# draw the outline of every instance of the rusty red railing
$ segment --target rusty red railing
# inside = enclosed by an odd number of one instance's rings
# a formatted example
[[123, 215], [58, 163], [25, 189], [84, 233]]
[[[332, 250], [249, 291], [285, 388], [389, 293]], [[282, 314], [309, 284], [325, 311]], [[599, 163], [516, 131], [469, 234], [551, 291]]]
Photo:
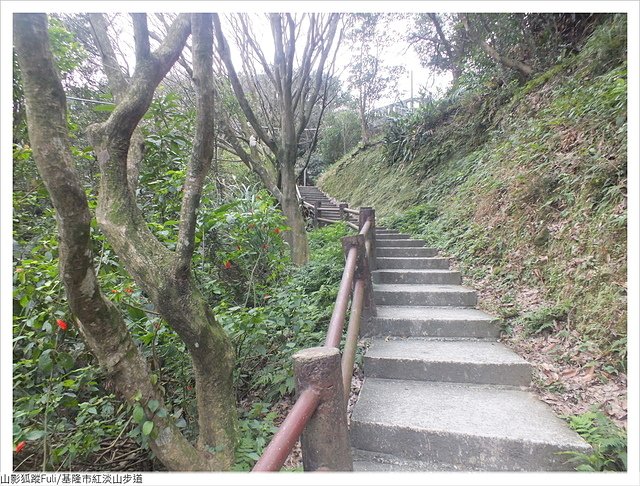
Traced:
[[[310, 210], [315, 225], [321, 222], [331, 223], [342, 220], [359, 231], [358, 235], [345, 237], [342, 241], [345, 257], [345, 266], [324, 346], [305, 349], [293, 355], [297, 399], [294, 405], [258, 461], [252, 471], [256, 472], [279, 471], [299, 438], [302, 446], [303, 466], [304, 471], [349, 471], [353, 469], [347, 421], [347, 403], [349, 396], [361, 319], [376, 314], [370, 273], [375, 264], [375, 211], [371, 208], [351, 209], [342, 204], [338, 208], [340, 218], [333, 219], [319, 217], [319, 204], [302, 203]], [[343, 352], [338, 351], [342, 339], [346, 317], [350, 307], [350, 315]], [[357, 224], [348, 219], [349, 215], [358, 215]]]

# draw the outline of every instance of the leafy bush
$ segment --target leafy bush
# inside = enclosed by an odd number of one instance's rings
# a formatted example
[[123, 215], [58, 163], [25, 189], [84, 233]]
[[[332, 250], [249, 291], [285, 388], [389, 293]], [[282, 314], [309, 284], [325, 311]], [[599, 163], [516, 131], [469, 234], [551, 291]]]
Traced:
[[[198, 273], [203, 283], [214, 280], [216, 286], [220, 286], [226, 301], [243, 306], [260, 306], [270, 298], [270, 287], [279, 285], [286, 276], [291, 264], [282, 234], [287, 229], [284, 216], [276, 207], [276, 201], [264, 190], [259, 190], [251, 186], [242, 186], [237, 188], [230, 202], [211, 210], [203, 211], [197, 230], [197, 243], [207, 255], [200, 254], [196, 265], [201, 264], [204, 273]], [[214, 274], [217, 278], [211, 279]]]
[[[408, 115], [390, 121], [385, 130], [383, 137], [383, 154], [387, 164], [395, 165], [401, 168], [411, 165], [415, 171], [419, 166], [422, 173], [427, 173], [452, 157], [459, 157], [473, 150], [487, 138], [487, 131], [493, 124], [500, 108], [509, 101], [517, 86], [515, 81], [504, 86], [496, 86], [484, 83], [450, 92], [447, 96], [437, 100], [431, 99], [425, 100], [419, 108]], [[427, 150], [429, 154], [428, 158], [421, 157]]]
[[273, 412], [268, 411], [274, 404], [294, 391], [294, 381], [292, 365], [292, 355], [301, 349], [321, 345], [326, 335], [327, 326], [331, 315], [343, 269], [343, 258], [340, 237], [348, 235], [350, 230], [343, 224], [334, 224], [311, 232], [309, 236], [311, 250], [309, 264], [297, 269], [290, 269], [288, 276], [272, 287], [261, 305], [253, 307], [236, 305], [232, 306], [224, 299], [214, 309], [214, 313], [234, 341], [236, 352], [235, 379], [239, 403], [245, 403], [260, 398], [240, 413], [241, 438], [237, 449], [236, 468], [240, 470], [250, 469], [273, 434]]
[[239, 418], [239, 435], [240, 439], [236, 449], [236, 461], [232, 470], [241, 471], [249, 471], [260, 457], [266, 445], [277, 430], [274, 422], [278, 414], [270, 409], [270, 404], [261, 402], [254, 402], [249, 411], [242, 411]]
[[570, 461], [576, 464], [576, 470], [581, 471], [627, 471], [627, 444], [626, 431], [618, 427], [605, 415], [600, 411], [593, 410], [582, 414], [574, 416], [569, 419], [569, 425], [592, 446], [593, 452], [589, 454], [570, 452], [565, 453], [571, 456]]
[[[13, 433], [15, 445], [25, 442], [24, 451], [17, 459], [31, 459], [30, 467], [36, 459], [46, 468], [68, 468], [73, 461], [98, 450], [105, 439], [116, 437], [127, 423], [128, 409], [117, 402], [113, 394], [105, 388], [104, 378], [77, 332], [67, 306], [62, 285], [58, 277], [57, 242], [54, 226], [54, 213], [49, 204], [41, 203], [42, 194], [39, 190], [32, 192], [14, 192], [14, 253], [13, 294], [14, 304], [13, 339], [13, 368], [14, 412]], [[110, 264], [101, 268], [106, 271]]]
[[221, 301], [214, 309], [215, 314], [232, 338], [236, 348], [236, 382], [240, 401], [251, 392], [267, 402], [273, 402], [292, 392], [294, 387], [291, 356], [298, 350], [321, 344], [332, 312], [343, 267], [342, 247], [339, 238], [348, 232], [346, 226], [336, 224], [310, 232], [310, 263], [298, 269], [289, 269], [289, 276], [272, 286], [259, 306], [231, 305], [228, 300]]

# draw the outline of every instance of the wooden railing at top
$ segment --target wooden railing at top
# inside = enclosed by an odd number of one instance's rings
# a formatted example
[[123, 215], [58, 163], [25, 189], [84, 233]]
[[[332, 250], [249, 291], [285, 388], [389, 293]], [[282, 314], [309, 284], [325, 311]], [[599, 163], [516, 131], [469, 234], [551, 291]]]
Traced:
[[320, 227], [322, 223], [331, 224], [340, 221], [345, 221], [347, 225], [357, 230], [359, 229], [358, 220], [359, 222], [359, 210], [350, 209], [347, 203], [338, 203], [336, 207], [323, 207], [320, 201], [313, 203], [305, 201], [300, 192], [298, 186], [296, 186], [297, 196], [302, 206], [306, 209], [314, 227]]
[[[305, 349], [293, 355], [297, 400], [264, 452], [253, 468], [252, 472], [279, 471], [299, 438], [301, 438], [304, 471], [352, 471], [353, 467], [347, 421], [347, 407], [361, 320], [376, 313], [372, 289], [371, 272], [375, 264], [375, 210], [361, 207], [359, 211], [348, 209], [349, 213], [358, 215], [358, 224], [346, 222], [360, 232], [355, 236], [349, 236], [342, 239], [345, 256], [345, 266], [324, 346]], [[351, 310], [342, 357], [338, 349], [342, 338], [345, 320], [351, 299]]]
[[340, 221], [345, 221], [347, 225], [348, 225], [354, 229], [359, 229], [357, 222], [358, 220], [359, 211], [350, 208], [344, 203], [340, 203], [337, 208], [323, 207], [319, 201], [313, 204], [302, 200], [302, 205], [308, 210], [310, 219], [312, 220], [314, 227], [320, 227], [321, 223], [330, 224]]

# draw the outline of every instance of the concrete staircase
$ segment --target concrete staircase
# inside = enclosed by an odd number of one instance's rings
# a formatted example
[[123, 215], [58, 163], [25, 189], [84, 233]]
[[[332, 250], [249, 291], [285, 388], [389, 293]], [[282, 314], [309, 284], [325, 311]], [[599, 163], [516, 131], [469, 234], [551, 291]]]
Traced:
[[323, 207], [327, 207], [338, 208], [324, 193], [314, 186], [298, 186], [298, 191], [303, 200], [311, 204], [315, 203], [320, 202]]
[[357, 226], [358, 222], [358, 215], [351, 212], [341, 210], [339, 206], [347, 207], [347, 204], [337, 203], [329, 198], [327, 195], [314, 186], [297, 186], [298, 192], [305, 205], [305, 209], [308, 217], [314, 221], [314, 225], [322, 226], [340, 221], [345, 221], [353, 227]]
[[364, 359], [365, 380], [351, 419], [351, 435], [355, 471], [556, 471], [573, 469], [561, 451], [589, 451], [590, 447], [543, 403], [527, 390], [531, 380], [531, 366], [514, 352], [497, 342], [499, 331], [498, 320], [474, 308], [478, 299], [474, 291], [462, 286], [460, 273], [449, 269], [448, 259], [438, 257], [435, 249], [425, 247], [423, 242], [389, 230], [377, 229], [377, 270], [373, 272], [374, 292], [378, 315], [364, 324], [363, 334], [372, 340]]

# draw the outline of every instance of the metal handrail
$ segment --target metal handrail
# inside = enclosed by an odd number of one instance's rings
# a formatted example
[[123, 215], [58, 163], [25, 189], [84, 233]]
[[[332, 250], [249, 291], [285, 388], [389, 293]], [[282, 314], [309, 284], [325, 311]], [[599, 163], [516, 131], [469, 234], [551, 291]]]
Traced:
[[[305, 430], [302, 441], [304, 469], [351, 470], [352, 466], [346, 421], [346, 405], [349, 396], [361, 319], [366, 308], [371, 315], [375, 315], [375, 306], [373, 302], [370, 269], [375, 261], [375, 212], [370, 208], [361, 208], [357, 211], [342, 207], [340, 211], [358, 215], [359, 225], [343, 220], [347, 225], [359, 231], [358, 236], [344, 237], [342, 241], [345, 252], [345, 266], [331, 319], [328, 328], [324, 347], [306, 349], [294, 355], [294, 372], [296, 376], [296, 388], [300, 394], [291, 410], [252, 470], [256, 472], [280, 470], [297, 440]], [[342, 338], [346, 316], [351, 300], [351, 311], [341, 361], [338, 349]], [[304, 206], [312, 208], [314, 220], [332, 223], [340, 221], [317, 217], [322, 207], [303, 202]], [[312, 365], [304, 372], [304, 360], [311, 360]], [[324, 437], [325, 433], [332, 436], [328, 439]], [[320, 407], [323, 402], [328, 404]]]
[[354, 280], [357, 260], [357, 247], [352, 247], [348, 252], [342, 278], [331, 319], [329, 324], [325, 346], [334, 347], [338, 347], [341, 339], [344, 323], [349, 302], [349, 298]]
[[349, 221], [347, 221], [346, 224], [352, 228], [356, 230], [358, 229], [358, 225]]
[[364, 294], [365, 284], [361, 278], [355, 282], [353, 293], [350, 320], [347, 329], [347, 333], [342, 358], [343, 391], [345, 399], [347, 403], [350, 395], [353, 370], [358, 339], [360, 328], [360, 324], [364, 301]]
[[360, 234], [366, 237], [368, 234], [373, 223], [369, 218], [365, 223], [360, 230], [359, 234]]
[[304, 428], [320, 403], [320, 394], [312, 388], [307, 388], [298, 398], [285, 419], [280, 426], [278, 432], [273, 438], [266, 448], [258, 461], [251, 470], [255, 472], [280, 471], [293, 447], [302, 433]]

